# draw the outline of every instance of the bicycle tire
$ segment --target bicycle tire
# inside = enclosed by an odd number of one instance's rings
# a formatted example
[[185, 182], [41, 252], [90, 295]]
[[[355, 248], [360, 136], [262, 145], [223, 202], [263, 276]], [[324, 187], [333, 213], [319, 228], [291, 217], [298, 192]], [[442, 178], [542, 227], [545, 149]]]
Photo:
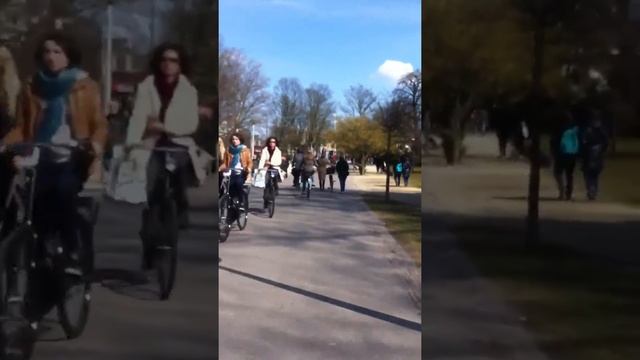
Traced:
[[245, 193], [243, 193], [242, 202], [242, 207], [245, 209], [241, 212], [239, 207], [237, 210], [238, 210], [238, 217], [236, 221], [239, 229], [241, 231], [245, 229], [247, 225], [248, 219], [248, 195]]
[[154, 254], [154, 265], [157, 271], [160, 299], [165, 301], [169, 298], [175, 284], [175, 280], [177, 263], [177, 251], [178, 229], [177, 206], [172, 196], [167, 196], [162, 207], [162, 222], [165, 232], [165, 236], [162, 242], [156, 248]]
[[[9, 309], [8, 302], [10, 279], [12, 271], [7, 271], [15, 265], [15, 259], [22, 258], [20, 267], [30, 263], [29, 241], [33, 241], [33, 233], [30, 227], [26, 225], [21, 225], [10, 232], [2, 241], [0, 248], [0, 309], [3, 320], [0, 326], [0, 359], [29, 359], [33, 352], [37, 338], [26, 316], [26, 287], [24, 295], [24, 301], [16, 308]], [[30, 280], [28, 268], [24, 273], [26, 277], [26, 286]], [[13, 280], [17, 283], [19, 276], [15, 276]], [[17, 255], [18, 250], [25, 250]]]
[[228, 238], [230, 233], [230, 227], [228, 223], [228, 219], [229, 209], [228, 210], [229, 203], [229, 199], [228, 195], [223, 195], [219, 200], [219, 205], [218, 203], [219, 211], [219, 242], [221, 243], [225, 242]]
[[70, 276], [60, 272], [61, 297], [57, 304], [57, 311], [59, 320], [67, 339], [74, 339], [80, 336], [84, 331], [89, 319], [91, 304], [91, 278], [93, 270], [94, 253], [93, 240], [93, 215], [94, 207], [92, 202], [87, 206], [90, 216], [83, 219], [80, 213], [78, 216], [78, 240], [79, 248], [78, 252], [81, 260], [81, 264], [83, 272], [83, 276], [80, 280], [74, 276]]
[[[9, 287], [13, 285], [12, 281], [18, 282], [17, 273], [14, 277], [9, 269], [19, 266], [26, 267], [30, 262], [29, 244], [33, 239], [34, 234], [31, 228], [27, 225], [20, 225], [9, 233], [7, 237], [2, 240], [0, 247], [0, 311], [3, 316], [7, 315], [8, 305]], [[25, 308], [24, 301], [22, 307], [12, 316], [20, 316], [24, 315]], [[23, 274], [27, 276], [24, 280], [27, 284], [30, 279], [28, 270]], [[16, 258], [19, 262], [16, 264]], [[21, 295], [26, 296], [26, 293]], [[26, 287], [23, 289], [26, 291]]]

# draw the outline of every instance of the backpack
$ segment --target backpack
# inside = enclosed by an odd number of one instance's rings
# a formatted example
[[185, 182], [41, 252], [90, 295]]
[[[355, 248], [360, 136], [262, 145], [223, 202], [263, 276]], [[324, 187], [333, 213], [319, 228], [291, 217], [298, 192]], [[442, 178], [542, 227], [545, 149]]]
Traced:
[[578, 154], [579, 148], [578, 129], [577, 127], [573, 127], [563, 131], [560, 142], [560, 150], [562, 154], [574, 155]]
[[402, 173], [403, 169], [403, 164], [401, 163], [397, 163], [396, 166], [396, 173]]

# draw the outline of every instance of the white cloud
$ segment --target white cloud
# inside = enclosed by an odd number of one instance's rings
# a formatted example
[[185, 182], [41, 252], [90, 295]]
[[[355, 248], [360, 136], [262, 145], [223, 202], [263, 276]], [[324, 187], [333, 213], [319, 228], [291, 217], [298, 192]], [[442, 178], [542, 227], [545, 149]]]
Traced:
[[377, 71], [377, 74], [393, 82], [394, 85], [405, 75], [412, 72], [415, 69], [411, 63], [407, 63], [395, 60], [387, 60], [381, 65], [380, 65]]

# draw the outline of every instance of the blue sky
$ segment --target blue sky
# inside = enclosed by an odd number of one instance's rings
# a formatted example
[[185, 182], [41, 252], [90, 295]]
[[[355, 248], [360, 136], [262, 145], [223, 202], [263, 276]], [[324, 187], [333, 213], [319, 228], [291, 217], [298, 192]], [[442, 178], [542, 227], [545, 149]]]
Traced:
[[410, 69], [421, 68], [420, 0], [219, 0], [219, 33], [224, 46], [242, 49], [249, 58], [262, 64], [264, 74], [269, 78], [271, 89], [281, 77], [297, 77], [305, 87], [313, 82], [327, 84], [333, 92], [334, 101], [343, 102], [345, 90], [351, 85], [362, 84], [378, 94], [388, 94], [394, 87], [394, 79]]

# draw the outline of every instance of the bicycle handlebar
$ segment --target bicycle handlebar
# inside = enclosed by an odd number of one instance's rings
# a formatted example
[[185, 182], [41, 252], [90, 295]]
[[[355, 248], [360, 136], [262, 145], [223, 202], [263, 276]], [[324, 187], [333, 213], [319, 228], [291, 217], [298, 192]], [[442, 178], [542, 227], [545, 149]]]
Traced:
[[161, 146], [150, 148], [144, 145], [140, 144], [135, 144], [133, 145], [129, 145], [125, 147], [129, 149], [129, 150], [136, 149], [142, 149], [151, 151], [164, 152], [172, 152], [177, 153], [179, 152], [183, 153], [188, 152], [188, 148], [177, 146], [175, 147]]

